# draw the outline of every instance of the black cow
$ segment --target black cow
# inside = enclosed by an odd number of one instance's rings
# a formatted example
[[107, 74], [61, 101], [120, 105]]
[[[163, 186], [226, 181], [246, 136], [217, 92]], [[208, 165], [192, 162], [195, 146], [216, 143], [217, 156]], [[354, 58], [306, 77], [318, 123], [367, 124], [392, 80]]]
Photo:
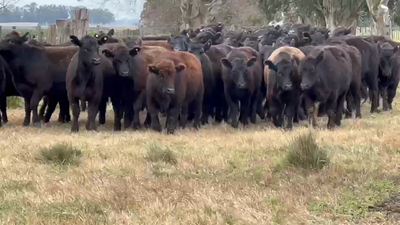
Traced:
[[351, 59], [345, 50], [334, 46], [317, 46], [300, 62], [300, 70], [302, 78], [301, 84], [301, 88], [303, 91], [303, 95], [309, 115], [309, 121], [313, 126], [317, 126], [315, 115], [315, 102], [325, 103], [329, 119], [327, 127], [331, 129], [336, 126], [340, 126], [343, 112], [344, 101], [352, 79], [352, 72]]
[[25, 43], [27, 40], [27, 33], [20, 37], [14, 37], [10, 39], [5, 39], [0, 42], [0, 55], [3, 57], [10, 67], [13, 75], [13, 80], [15, 87], [18, 92], [25, 100], [25, 116], [23, 124], [24, 126], [28, 126], [31, 121], [31, 113], [33, 113], [32, 117], [32, 121], [35, 126], [41, 125], [37, 109], [39, 102], [45, 94], [47, 94], [53, 83], [53, 78], [49, 70], [49, 62], [42, 47], [33, 46]]
[[99, 45], [106, 43], [107, 37], [105, 36], [99, 40], [98, 39], [87, 35], [80, 40], [75, 36], [71, 35], [70, 37], [73, 44], [79, 47], [79, 51], [73, 56], [67, 70], [66, 83], [68, 94], [68, 98], [73, 111], [73, 123], [71, 129], [72, 132], [79, 132], [79, 126], [78, 121], [80, 113], [79, 101], [84, 102], [88, 101], [88, 118], [86, 126], [86, 130], [96, 130], [95, 119], [99, 109], [99, 105], [102, 97], [103, 85], [103, 73], [101, 63], [101, 57], [99, 54]]

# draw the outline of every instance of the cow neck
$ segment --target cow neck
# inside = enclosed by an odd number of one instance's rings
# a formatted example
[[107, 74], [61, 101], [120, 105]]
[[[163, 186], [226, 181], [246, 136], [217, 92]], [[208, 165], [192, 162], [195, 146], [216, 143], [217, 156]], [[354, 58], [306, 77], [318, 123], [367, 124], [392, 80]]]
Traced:
[[[78, 75], [79, 79], [80, 86], [82, 89], [86, 88], [87, 84], [94, 74], [94, 67], [96, 66], [90, 65], [86, 65], [81, 62], [79, 62], [77, 70]], [[79, 58], [78, 61], [80, 61]], [[100, 66], [99, 64], [98, 66]]]

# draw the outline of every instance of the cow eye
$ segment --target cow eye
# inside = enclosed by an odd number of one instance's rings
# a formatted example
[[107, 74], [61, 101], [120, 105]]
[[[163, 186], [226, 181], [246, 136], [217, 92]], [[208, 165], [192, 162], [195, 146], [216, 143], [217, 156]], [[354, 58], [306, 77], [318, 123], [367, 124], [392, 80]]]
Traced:
[[283, 73], [278, 73], [278, 76], [283, 76]]

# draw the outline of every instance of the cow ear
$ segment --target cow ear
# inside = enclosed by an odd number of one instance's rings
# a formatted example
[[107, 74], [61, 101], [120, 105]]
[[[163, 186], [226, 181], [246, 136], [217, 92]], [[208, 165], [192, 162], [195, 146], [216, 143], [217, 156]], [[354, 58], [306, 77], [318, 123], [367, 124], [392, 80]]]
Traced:
[[148, 68], [148, 71], [157, 75], [159, 74], [159, 70], [156, 66], [152, 65], [151, 64]]
[[223, 59], [222, 57], [221, 62], [225, 67], [232, 69], [232, 65], [228, 59], [224, 58]]
[[81, 47], [82, 45], [81, 41], [75, 36], [73, 35], [70, 36], [71, 42], [72, 43], [77, 46]]
[[98, 40], [98, 44], [101, 45], [105, 44], [108, 40], [108, 36], [103, 36], [102, 38]]
[[186, 69], [186, 66], [184, 64], [180, 63], [178, 65], [177, 64], [175, 68], [177, 73], [179, 73]]
[[204, 52], [208, 51], [210, 48], [212, 43], [211, 40], [208, 40], [203, 46], [203, 48]]
[[141, 51], [141, 47], [133, 47], [129, 52], [129, 53], [132, 57], [136, 55]]
[[252, 66], [256, 63], [257, 59], [256, 57], [253, 57], [247, 61], [247, 67], [251, 67]]
[[115, 30], [113, 29], [111, 29], [107, 34], [107, 36], [111, 36], [110, 37], [114, 35], [115, 34]]
[[109, 50], [107, 49], [105, 49], [101, 52], [108, 58], [114, 58], [114, 54]]
[[222, 35], [222, 33], [220, 32], [216, 33], [214, 36], [215, 40], [219, 39]]
[[273, 71], [277, 72], [277, 68], [275, 64], [271, 61], [270, 60], [266, 60], [264, 63], [265, 65], [269, 67], [269, 69], [273, 70]]
[[140, 37], [138, 37], [136, 41], [136, 45], [138, 46], [142, 46], [142, 38]]
[[238, 42], [238, 45], [239, 47], [243, 47], [244, 45], [242, 42]]

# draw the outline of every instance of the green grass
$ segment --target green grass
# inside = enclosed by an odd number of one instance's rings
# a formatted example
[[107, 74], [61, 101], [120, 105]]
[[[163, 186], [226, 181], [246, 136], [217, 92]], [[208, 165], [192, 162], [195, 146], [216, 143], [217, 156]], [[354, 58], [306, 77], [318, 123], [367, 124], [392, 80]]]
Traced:
[[42, 149], [40, 152], [41, 159], [48, 162], [60, 165], [79, 165], [80, 161], [79, 160], [82, 155], [82, 151], [80, 149], [76, 148], [69, 144], [56, 144], [48, 148]]

